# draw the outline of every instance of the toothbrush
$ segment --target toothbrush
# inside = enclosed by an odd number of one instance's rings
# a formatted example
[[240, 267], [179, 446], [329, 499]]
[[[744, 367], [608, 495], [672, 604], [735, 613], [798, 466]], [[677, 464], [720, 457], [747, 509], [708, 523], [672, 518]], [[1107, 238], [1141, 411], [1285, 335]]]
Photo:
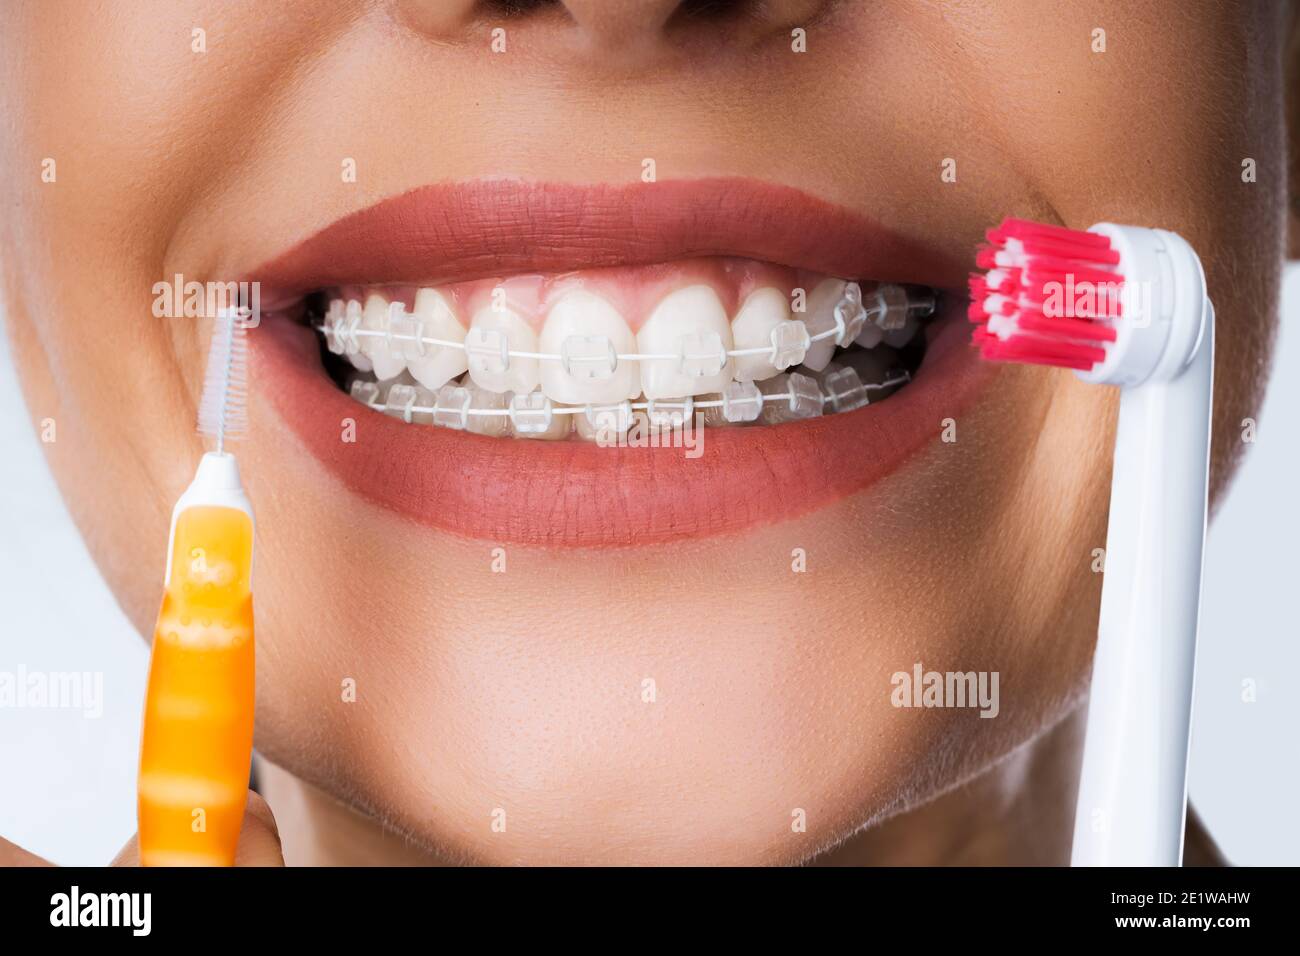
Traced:
[[1186, 773], [1206, 519], [1215, 322], [1199, 259], [1185, 239], [1165, 230], [1101, 223], [1084, 232], [1008, 218], [989, 234], [970, 283], [973, 341], [986, 359], [1070, 368], [1084, 381], [1121, 387], [1099, 624], [1073, 841], [1072, 865], [1180, 865], [1186, 808]]
[[165, 587], [153, 641], [143, 723], [138, 798], [140, 862], [145, 866], [231, 866], [234, 862], [248, 788], [254, 717], [254, 654], [251, 576], [254, 518], [234, 456], [225, 450], [225, 442], [246, 432], [246, 328], [239, 310], [223, 310], [215, 323], [197, 430], [215, 440], [216, 450], [203, 455], [191, 484], [176, 503], [172, 516]]

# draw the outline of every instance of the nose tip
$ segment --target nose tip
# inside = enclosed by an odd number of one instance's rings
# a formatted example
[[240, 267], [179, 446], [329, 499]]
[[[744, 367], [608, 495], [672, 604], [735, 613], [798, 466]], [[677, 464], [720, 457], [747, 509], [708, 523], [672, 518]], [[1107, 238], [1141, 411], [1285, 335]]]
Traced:
[[667, 23], [679, 9], [687, 5], [680, 0], [562, 0], [562, 4], [567, 10], [589, 46], [596, 49], [622, 52], [652, 47], [661, 41]]

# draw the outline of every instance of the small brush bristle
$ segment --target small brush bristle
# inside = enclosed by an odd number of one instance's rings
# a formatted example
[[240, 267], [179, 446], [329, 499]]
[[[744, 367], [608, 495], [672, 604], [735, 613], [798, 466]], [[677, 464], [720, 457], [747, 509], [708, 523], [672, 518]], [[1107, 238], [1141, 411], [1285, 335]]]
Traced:
[[1105, 360], [1107, 345], [1116, 340], [1115, 324], [1122, 315], [1121, 294], [1124, 279], [1119, 271], [1120, 257], [1105, 235], [1010, 218], [986, 233], [987, 243], [976, 251], [976, 264], [984, 271], [971, 274], [969, 318], [977, 325], [971, 340], [985, 359], [1090, 370]]
[[202, 396], [198, 412], [198, 432], [215, 440], [220, 451], [225, 441], [242, 437], [247, 433], [247, 369], [246, 324], [238, 310], [226, 309], [215, 319]]

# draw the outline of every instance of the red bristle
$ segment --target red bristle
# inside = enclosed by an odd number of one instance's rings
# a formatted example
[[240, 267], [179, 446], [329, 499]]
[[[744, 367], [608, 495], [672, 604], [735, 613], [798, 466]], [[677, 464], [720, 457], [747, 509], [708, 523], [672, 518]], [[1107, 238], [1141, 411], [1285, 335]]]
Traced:
[[1047, 317], [1039, 313], [1026, 313], [1022, 312], [1018, 320], [1019, 326], [1022, 330], [1048, 336], [1065, 336], [1093, 342], [1114, 342], [1117, 335], [1115, 327], [1081, 319]]
[[[971, 340], [985, 359], [1086, 370], [1105, 360], [1107, 345], [1117, 340], [1116, 322], [1123, 313], [1119, 295], [1124, 280], [1117, 268], [1121, 261], [1107, 236], [1009, 217], [985, 234], [989, 244], [977, 248], [976, 264], [986, 272], [972, 274], [969, 284], [972, 299], [967, 313], [975, 325]], [[998, 266], [997, 255], [1005, 251], [1007, 265]], [[990, 281], [987, 271], [999, 270], [999, 278]], [[987, 301], [994, 295], [1000, 297], [994, 306]]]
[[[1029, 288], [1022, 288], [1019, 293], [1020, 301], [1037, 309], [1052, 318], [1073, 318], [1097, 321], [1114, 322], [1122, 313], [1122, 304], [1117, 294], [1113, 298], [1108, 294], [1097, 292], [1088, 296], [1086, 287], [1074, 286], [1074, 298], [1068, 298], [1069, 286], [1065, 287], [1059, 295], [1047, 293], [1047, 283], [1037, 283]], [[1064, 305], [1064, 314], [1060, 311]]]
[[1011, 361], [1032, 364], [1054, 365], [1071, 368], [1088, 369], [1105, 358], [1105, 350], [1099, 347], [1074, 345], [1049, 339], [1040, 339], [1027, 337], [1002, 340], [986, 332], [982, 343], [982, 350], [985, 357], [999, 361]]
[[1072, 229], [1066, 227], [1013, 218], [1006, 218], [998, 229], [1001, 234], [1014, 238], [1054, 240], [1068, 243], [1078, 246], [1091, 247], [1101, 250], [1110, 250], [1110, 241], [1106, 236]]
[[1073, 230], [1062, 227], [1019, 220], [1007, 219], [1003, 223], [999, 231], [1008, 238], [1020, 241], [1027, 254], [1037, 257], [1061, 259], [1075, 261], [1092, 261], [1110, 265], [1118, 264], [1118, 253], [1110, 247], [1109, 239], [1102, 235]]
[[1016, 292], [1022, 281], [1023, 270], [1017, 268], [1013, 268], [1005, 271], [1005, 273], [995, 289], [999, 294], [1010, 295]]
[[1024, 266], [1023, 270], [1031, 279], [1036, 276], [1050, 277], [1068, 273], [1074, 276], [1076, 282], [1116, 283], [1119, 278], [1113, 270], [1094, 267], [1090, 261], [1052, 256], [1041, 256], [1035, 255], [1030, 265]]

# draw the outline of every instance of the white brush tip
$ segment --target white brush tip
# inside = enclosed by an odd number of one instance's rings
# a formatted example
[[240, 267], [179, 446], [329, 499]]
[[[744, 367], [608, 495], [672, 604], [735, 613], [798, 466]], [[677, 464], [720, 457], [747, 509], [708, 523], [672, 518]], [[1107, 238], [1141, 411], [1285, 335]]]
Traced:
[[225, 440], [242, 438], [247, 432], [247, 362], [246, 327], [241, 309], [224, 309], [215, 320], [202, 394], [198, 410], [198, 432], [217, 440], [219, 448]]

